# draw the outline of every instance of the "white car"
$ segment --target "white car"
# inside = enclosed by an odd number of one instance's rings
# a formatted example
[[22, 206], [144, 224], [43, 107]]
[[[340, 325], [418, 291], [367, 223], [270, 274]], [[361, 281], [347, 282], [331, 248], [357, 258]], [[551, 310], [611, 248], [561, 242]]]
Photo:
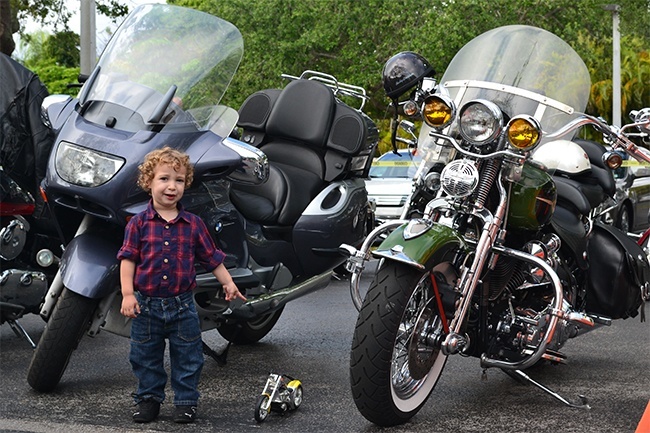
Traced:
[[390, 151], [380, 156], [373, 162], [369, 172], [369, 180], [365, 181], [369, 199], [374, 201], [376, 205], [376, 211], [375, 216], [378, 221], [383, 221], [387, 219], [396, 219], [400, 217], [407, 199], [412, 190], [412, 180], [422, 159], [415, 149], [399, 149], [397, 154]]

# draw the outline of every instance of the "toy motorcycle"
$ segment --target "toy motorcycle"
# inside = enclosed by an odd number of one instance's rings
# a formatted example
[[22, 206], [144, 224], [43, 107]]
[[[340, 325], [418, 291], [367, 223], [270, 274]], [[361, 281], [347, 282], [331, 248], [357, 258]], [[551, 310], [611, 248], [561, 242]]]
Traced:
[[289, 410], [295, 410], [302, 404], [303, 398], [303, 389], [300, 381], [289, 376], [276, 374], [271, 373], [268, 378], [261, 394], [257, 399], [256, 403], [255, 418], [257, 422], [262, 422], [267, 418], [271, 411], [283, 413]]

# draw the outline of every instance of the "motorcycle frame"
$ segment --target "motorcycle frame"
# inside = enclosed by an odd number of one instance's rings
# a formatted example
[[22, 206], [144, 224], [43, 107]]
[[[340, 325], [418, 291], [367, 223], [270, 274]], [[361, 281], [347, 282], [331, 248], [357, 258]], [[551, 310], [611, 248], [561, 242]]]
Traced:
[[[509, 179], [509, 173], [517, 172], [507, 167], [523, 166], [525, 160], [521, 155], [505, 150], [486, 155], [476, 154], [463, 149], [454, 138], [432, 130], [429, 135], [449, 143], [458, 152], [479, 160], [504, 158], [495, 181], [499, 194], [499, 203], [494, 214], [479, 205], [464, 211], [481, 220], [483, 227], [474, 252], [474, 259], [464, 270], [455, 289], [460, 295], [460, 301], [455, 311], [447, 335], [440, 346], [444, 355], [461, 353], [469, 342], [461, 332], [461, 327], [465, 320], [483, 269], [495, 261], [494, 254], [501, 254], [528, 262], [542, 269], [550, 280], [555, 294], [553, 301], [544, 311], [550, 318], [543, 338], [532, 353], [521, 361], [513, 362], [491, 359], [485, 354], [481, 354], [481, 366], [485, 368], [494, 367], [510, 370], [520, 370], [532, 366], [541, 358], [554, 337], [556, 328], [560, 320], [580, 321], [584, 325], [594, 328], [594, 319], [579, 313], [565, 314], [565, 305], [562, 285], [557, 274], [549, 264], [533, 255], [502, 246], [500, 240], [505, 237], [501, 231], [504, 226], [509, 197], [508, 192], [503, 184], [503, 179]], [[359, 251], [342, 244], [341, 249], [350, 256], [347, 267], [353, 274], [350, 288], [353, 301], [359, 310], [362, 302], [359, 291], [359, 279], [364, 267], [364, 262], [370, 259], [370, 247], [383, 233], [391, 233], [372, 254], [382, 259], [403, 262], [424, 270], [428, 258], [445, 246], [445, 242], [438, 243], [422, 235], [441, 223], [433, 221], [440, 215], [450, 210], [448, 199], [439, 197], [428, 203], [422, 219], [410, 220], [403, 219], [386, 223], [374, 230], [368, 237]], [[623, 132], [632, 128], [649, 128], [650, 118], [641, 118], [617, 131], [611, 130], [609, 126], [600, 120], [585, 114], [572, 121], [560, 130], [547, 135], [547, 139], [557, 139], [573, 132], [582, 126], [591, 125], [601, 132], [612, 144], [613, 148], [621, 149], [639, 160], [650, 161]], [[412, 221], [425, 228], [415, 235], [403, 236]]]

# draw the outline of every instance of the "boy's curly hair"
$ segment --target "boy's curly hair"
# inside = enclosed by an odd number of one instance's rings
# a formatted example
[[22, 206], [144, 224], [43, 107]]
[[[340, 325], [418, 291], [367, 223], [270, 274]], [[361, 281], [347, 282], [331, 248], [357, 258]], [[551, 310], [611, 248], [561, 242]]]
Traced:
[[138, 181], [138, 185], [146, 191], [151, 190], [147, 187], [153, 179], [155, 167], [159, 164], [170, 164], [175, 171], [180, 170], [184, 166], [186, 170], [185, 187], [189, 187], [193, 180], [194, 171], [187, 154], [167, 146], [163, 148], [155, 150], [147, 154], [143, 163], [138, 166], [139, 172]]

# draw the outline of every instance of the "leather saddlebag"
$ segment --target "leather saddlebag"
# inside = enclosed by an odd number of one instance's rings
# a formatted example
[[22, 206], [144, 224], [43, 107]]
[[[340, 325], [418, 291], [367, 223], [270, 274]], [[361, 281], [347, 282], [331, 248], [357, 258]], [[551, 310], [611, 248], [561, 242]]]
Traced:
[[639, 312], [639, 307], [643, 304], [642, 293], [646, 285], [650, 283], [650, 265], [642, 248], [633, 240], [615, 227], [596, 223], [588, 241], [587, 251], [589, 264], [586, 300], [586, 308], [587, 312], [606, 316], [613, 319], [635, 317]]

